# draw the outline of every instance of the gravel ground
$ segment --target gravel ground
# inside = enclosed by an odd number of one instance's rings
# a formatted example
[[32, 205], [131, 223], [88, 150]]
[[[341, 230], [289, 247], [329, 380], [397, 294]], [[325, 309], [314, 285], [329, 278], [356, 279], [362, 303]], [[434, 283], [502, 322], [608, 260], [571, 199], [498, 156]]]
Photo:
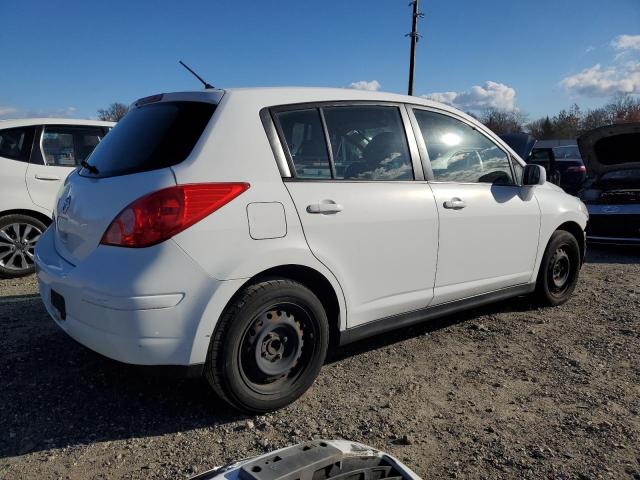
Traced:
[[527, 299], [515, 299], [354, 344], [333, 354], [312, 389], [297, 403], [277, 413], [250, 418], [232, 411], [212, 394], [203, 380], [169, 380], [106, 360], [71, 341], [49, 320], [37, 296], [35, 279], [0, 280], [0, 478], [185, 478], [204, 469], [308, 439], [321, 437], [352, 439], [389, 451], [426, 478], [640, 478], [640, 249], [592, 248], [573, 299], [563, 307], [538, 309]]

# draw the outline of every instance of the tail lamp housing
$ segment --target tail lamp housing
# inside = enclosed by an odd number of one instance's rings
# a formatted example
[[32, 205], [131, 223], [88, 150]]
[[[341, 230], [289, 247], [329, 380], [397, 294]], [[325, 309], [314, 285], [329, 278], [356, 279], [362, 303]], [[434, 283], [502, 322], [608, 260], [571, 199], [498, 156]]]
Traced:
[[142, 248], [157, 244], [168, 239], [196, 223], [227, 204], [250, 187], [249, 183], [198, 183], [173, 186], [156, 191], [139, 198], [122, 210], [111, 223], [102, 237], [101, 244], [115, 246], [133, 248]]

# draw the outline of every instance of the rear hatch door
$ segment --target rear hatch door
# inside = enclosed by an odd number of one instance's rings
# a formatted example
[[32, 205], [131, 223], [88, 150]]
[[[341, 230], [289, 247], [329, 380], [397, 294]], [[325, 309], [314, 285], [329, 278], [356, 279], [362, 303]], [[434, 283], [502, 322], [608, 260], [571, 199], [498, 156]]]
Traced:
[[199, 92], [157, 95], [134, 103], [127, 114], [103, 140], [86, 161], [89, 165], [76, 171], [69, 176], [56, 201], [55, 216], [55, 245], [59, 254], [72, 264], [77, 264], [93, 252], [99, 244], [105, 231], [120, 212], [133, 201], [147, 194], [177, 184], [171, 167], [187, 159], [196, 146], [209, 122], [222, 95], [221, 91]]

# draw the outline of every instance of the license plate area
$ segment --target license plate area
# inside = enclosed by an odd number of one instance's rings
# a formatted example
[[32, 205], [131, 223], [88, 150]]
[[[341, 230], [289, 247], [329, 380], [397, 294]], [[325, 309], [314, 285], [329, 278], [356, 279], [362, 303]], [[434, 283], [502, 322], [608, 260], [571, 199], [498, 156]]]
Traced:
[[66, 320], [66, 309], [64, 297], [57, 292], [51, 289], [50, 300], [51, 298], [51, 303], [54, 308], [58, 313], [61, 320]]

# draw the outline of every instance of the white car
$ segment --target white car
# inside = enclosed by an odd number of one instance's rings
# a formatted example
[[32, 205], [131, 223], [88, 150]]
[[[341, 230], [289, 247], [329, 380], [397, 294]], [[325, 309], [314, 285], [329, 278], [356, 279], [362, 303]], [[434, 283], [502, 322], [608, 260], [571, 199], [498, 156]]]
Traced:
[[[525, 164], [509, 147], [476, 120], [452, 108], [416, 97], [341, 89], [287, 88], [252, 88], [161, 94], [139, 100], [91, 155], [90, 165], [71, 174], [58, 195], [54, 225], [45, 232], [35, 250], [41, 296], [53, 320], [76, 341], [106, 356], [130, 364], [184, 366], [189, 373], [203, 374], [223, 398], [243, 411], [264, 412], [290, 404], [311, 386], [323, 363], [329, 345], [341, 344], [474, 306], [536, 291], [545, 304], [565, 303], [576, 285], [585, 249], [586, 208], [579, 200], [546, 181], [543, 168]], [[478, 151], [483, 162], [465, 162], [470, 168], [432, 171], [430, 161], [464, 147]]]
[[33, 254], [36, 241], [50, 222], [57, 193], [67, 175], [86, 159], [114, 123], [86, 120], [43, 118], [0, 121], [0, 277], [17, 277], [32, 273], [34, 269]]

